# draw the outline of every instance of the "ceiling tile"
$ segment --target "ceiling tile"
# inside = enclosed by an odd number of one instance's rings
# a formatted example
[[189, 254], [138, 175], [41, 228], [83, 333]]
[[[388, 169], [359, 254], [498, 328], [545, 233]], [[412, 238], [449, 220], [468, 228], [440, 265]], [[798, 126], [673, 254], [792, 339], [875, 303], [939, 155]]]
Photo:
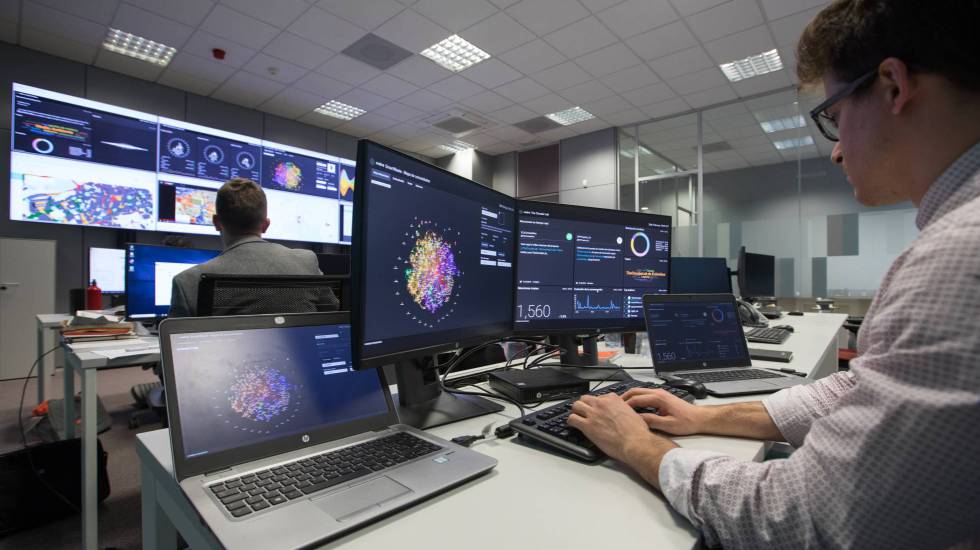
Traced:
[[186, 76], [190, 76], [203, 79], [207, 81], [222, 82], [229, 77], [235, 72], [235, 68], [225, 64], [216, 61], [210, 58], [205, 58], [194, 55], [185, 51], [179, 51], [171, 61], [166, 70], [174, 69]]
[[[96, 23], [69, 13], [60, 11], [44, 6], [30, 2], [24, 2], [21, 15], [21, 21], [22, 25], [41, 31], [68, 38], [73, 42], [93, 46], [100, 47], [103, 40], [108, 30], [107, 24]], [[50, 48], [59, 49], [53, 43]]]
[[719, 87], [685, 95], [684, 99], [692, 108], [703, 108], [709, 106], [738, 98], [731, 86], [726, 85]]
[[157, 83], [204, 96], [210, 95], [217, 87], [221, 83], [208, 80], [192, 74], [187, 74], [173, 68], [173, 62], [172, 62], [157, 81]]
[[253, 108], [267, 100], [284, 89], [285, 85], [244, 71], [239, 71], [226, 81], [212, 94], [213, 98], [248, 107]]
[[315, 70], [320, 73], [353, 85], [359, 85], [381, 74], [378, 70], [362, 62], [343, 54], [337, 54]]
[[731, 116], [747, 114], [748, 110], [742, 102], [711, 109], [705, 112], [703, 116], [704, 120], [709, 121], [726, 118]]
[[[214, 2], [207, 0], [169, 0], [164, 3], [157, 0], [127, 0], [127, 2], [162, 16], [170, 18], [185, 24], [197, 27], [212, 9]], [[72, 4], [83, 5], [88, 3], [71, 2]]]
[[642, 111], [635, 109], [629, 109], [615, 114], [604, 116], [602, 119], [616, 126], [622, 126], [639, 122], [648, 119], [647, 115]]
[[712, 60], [702, 48], [698, 46], [677, 52], [652, 61], [649, 64], [661, 79], [668, 79], [715, 66]]
[[372, 111], [389, 102], [389, 100], [381, 96], [359, 88], [356, 88], [336, 98], [341, 102], [358, 107], [367, 111]]
[[498, 55], [515, 47], [531, 41], [535, 39], [535, 35], [530, 31], [505, 13], [499, 12], [462, 31], [460, 35], [468, 41], [492, 55]]
[[574, 61], [596, 78], [601, 77], [640, 63], [641, 61], [631, 50], [622, 43], [617, 43], [597, 51], [578, 58]]
[[499, 60], [492, 58], [481, 62], [457, 74], [488, 88], [493, 88], [515, 80], [523, 76], [522, 74]]
[[[406, 124], [399, 124], [384, 130], [399, 139], [396, 141], [403, 141], [414, 137], [419, 134], [419, 129], [413, 126]], [[384, 115], [379, 110], [378, 114]]]
[[566, 61], [565, 57], [554, 48], [545, 42], [539, 39], [513, 49], [501, 55], [500, 59], [526, 75], [532, 75], [544, 69]]
[[122, 4], [119, 8], [113, 21], [112, 27], [180, 49], [187, 41], [194, 31], [192, 27], [127, 4]]
[[539, 36], [543, 36], [589, 15], [588, 11], [575, 0], [523, 0], [508, 8], [506, 12]]
[[352, 89], [352, 86], [316, 72], [310, 72], [296, 82], [291, 86], [317, 95], [324, 99], [323, 104], [328, 100], [336, 98]]
[[283, 32], [272, 41], [263, 51], [270, 55], [311, 70], [321, 65], [333, 56], [334, 52], [315, 43], [288, 32]]
[[790, 74], [784, 69], [776, 72], [750, 78], [732, 84], [739, 96], [743, 97], [773, 90], [791, 85], [792, 83]]
[[513, 103], [504, 97], [492, 91], [488, 91], [481, 93], [466, 99], [461, 102], [465, 106], [475, 109], [482, 113], [491, 113], [509, 106]]
[[511, 101], [519, 103], [547, 94], [549, 90], [530, 78], [523, 78], [518, 80], [496, 88], [495, 91]]
[[243, 14], [219, 4], [214, 8], [199, 28], [212, 34], [254, 49], [261, 49], [267, 44], [278, 34], [279, 30], [273, 26]]
[[267, 55], [263, 53], [259, 53], [243, 66], [244, 69], [254, 74], [286, 84], [291, 84], [308, 73], [308, 70], [298, 66]]
[[624, 99], [619, 96], [614, 95], [603, 99], [586, 103], [580, 106], [584, 109], [596, 116], [603, 117], [627, 110], [633, 109], [632, 105]]
[[[495, 128], [486, 131], [485, 134], [497, 139], [511, 141], [526, 140], [528, 133], [516, 127], [508, 125]], [[528, 118], [533, 117], [533, 113], [532, 112]], [[526, 120], [526, 118], [520, 120]]]
[[428, 86], [429, 90], [436, 93], [451, 99], [458, 100], [478, 94], [484, 91], [484, 88], [474, 83], [459, 75], [456, 75]]
[[662, 102], [647, 106], [642, 109], [645, 114], [650, 118], [658, 118], [691, 110], [683, 99], [679, 98], [674, 98]]
[[225, 66], [236, 68], [241, 67], [256, 54], [255, 50], [199, 30], [194, 33], [181, 51], [187, 52], [206, 59], [213, 59], [212, 49], [217, 48], [223, 49], [226, 53], [225, 59], [215, 62]]
[[588, 17], [548, 35], [544, 39], [567, 57], [574, 58], [609, 45], [617, 41], [617, 37], [613, 34], [595, 17]]
[[500, 140], [488, 134], [482, 133], [480, 134], [470, 134], [465, 137], [466, 142], [471, 144], [480, 149], [486, 146], [498, 143], [500, 142]]
[[426, 114], [422, 111], [398, 102], [391, 102], [378, 108], [373, 112], [386, 117], [401, 122], [417, 119]]
[[314, 111], [298, 118], [297, 120], [310, 125], [328, 129], [335, 129], [345, 122], [340, 119], [318, 113]]
[[[77, 16], [86, 20], [102, 24], [107, 25], [111, 22], [116, 11], [120, 4], [119, 0], [92, 0], [83, 2], [79, 2], [74, 0], [34, 0], [37, 2], [45, 5], [58, 11]], [[24, 2], [25, 11], [31, 2]]]
[[87, 64], [92, 64], [101, 48], [94, 44], [80, 42], [64, 36], [54, 35], [49, 30], [39, 30], [27, 25], [21, 27], [20, 34], [20, 44], [25, 47]]
[[680, 15], [685, 17], [723, 3], [730, 0], [671, 0], [675, 8]]
[[626, 40], [627, 45], [644, 60], [651, 60], [697, 45], [698, 41], [683, 22], [678, 21], [638, 35]]
[[371, 92], [392, 100], [402, 97], [417, 90], [418, 87], [396, 77], [387, 74], [383, 74], [359, 86]]
[[326, 10], [369, 31], [373, 30], [403, 10], [404, 6], [392, 0], [359, 0], [355, 1], [345, 0], [320, 0], [317, 6]]
[[777, 45], [781, 47], [795, 47], [801, 35], [803, 30], [823, 8], [815, 8], [810, 10], [805, 11], [786, 17], [777, 20], [771, 21], [769, 25], [771, 29]]
[[139, 78], [144, 80], [155, 81], [163, 71], [163, 67], [130, 57], [126, 56], [102, 49], [98, 53], [95, 64], [97, 67]]
[[452, 104], [452, 100], [424, 89], [422, 89], [400, 99], [399, 102], [428, 113], [440, 110]]
[[334, 51], [341, 51], [365, 35], [365, 31], [330, 13], [313, 6], [301, 17], [288, 27], [289, 31], [293, 33]]
[[485, 0], [419, 0], [412, 8], [448, 30], [456, 33], [497, 12], [497, 7]]
[[534, 75], [533, 78], [546, 87], [552, 90], [557, 91], [563, 90], [572, 86], [586, 82], [592, 79], [589, 74], [573, 62], [569, 61], [542, 71]]
[[514, 4], [519, 0], [490, 0], [494, 5], [501, 9], [504, 9]]
[[615, 33], [622, 38], [627, 38], [655, 27], [659, 27], [677, 20], [678, 16], [668, 0], [628, 0], [599, 13], [598, 17]]
[[542, 115], [548, 114], [574, 107], [569, 101], [555, 94], [549, 94], [523, 103], [523, 106], [536, 113]]
[[707, 125], [716, 131], [722, 131], [736, 128], [749, 127], [756, 128], [759, 124], [755, 117], [748, 113], [743, 112], [712, 120], [706, 120]]
[[414, 53], [418, 53], [448, 37], [452, 33], [414, 11], [408, 9], [403, 11], [376, 29], [375, 34], [384, 38]]
[[658, 83], [623, 93], [622, 97], [637, 107], [644, 107], [652, 104], [661, 102], [676, 96], [676, 95], [666, 83]]
[[276, 0], [272, 2], [265, 0], [220, 0], [225, 4], [238, 11], [281, 29], [285, 28], [307, 10], [310, 4], [304, 0]]
[[721, 86], [728, 82], [720, 69], [714, 68], [710, 68], [673, 78], [667, 81], [671, 88], [681, 96]]
[[397, 122], [382, 116], [372, 113], [367, 113], [356, 118], [338, 127], [338, 131], [359, 137], [362, 137], [378, 131], [398, 125]]
[[825, 7], [830, 2], [827, 0], [761, 0], [762, 6], [768, 19], [774, 20], [789, 16], [796, 13], [812, 9], [816, 12]]
[[731, 1], [698, 13], [687, 18], [688, 23], [695, 34], [703, 43], [743, 30], [759, 25], [764, 22], [762, 15], [758, 8], [757, 0], [731, 0]]
[[[538, 116], [538, 114], [521, 105], [512, 105], [512, 106], [496, 111], [492, 115], [493, 118], [507, 124], [513, 124]], [[501, 137], [501, 139], [506, 139], [508, 138]]]
[[430, 60], [419, 55], [413, 55], [413, 56], [388, 69], [386, 72], [405, 80], [420, 87], [424, 87], [454, 75], [451, 71], [446, 70]]
[[598, 12], [610, 7], [623, 1], [624, 0], [580, 0], [581, 3], [587, 8], [594, 13]]
[[259, 106], [260, 110], [290, 119], [294, 119], [312, 111], [323, 103], [322, 97], [291, 87], [289, 87]]
[[568, 88], [560, 92], [560, 95], [575, 104], [580, 105], [606, 98], [615, 94], [615, 92], [598, 80], [592, 80]]
[[739, 32], [704, 44], [705, 49], [717, 64], [726, 63], [768, 51], [776, 48], [766, 24], [751, 29]]
[[660, 80], [654, 72], [645, 64], [642, 63], [606, 76], [603, 79], [607, 86], [613, 90], [620, 93], [659, 82]]

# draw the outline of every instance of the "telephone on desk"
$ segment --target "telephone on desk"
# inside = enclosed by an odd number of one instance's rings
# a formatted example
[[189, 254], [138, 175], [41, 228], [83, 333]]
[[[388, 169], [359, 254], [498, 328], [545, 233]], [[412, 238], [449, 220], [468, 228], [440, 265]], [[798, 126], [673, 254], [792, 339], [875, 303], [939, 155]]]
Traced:
[[768, 319], [752, 304], [740, 298], [737, 298], [738, 309], [741, 322], [744, 326], [760, 328], [769, 326]]

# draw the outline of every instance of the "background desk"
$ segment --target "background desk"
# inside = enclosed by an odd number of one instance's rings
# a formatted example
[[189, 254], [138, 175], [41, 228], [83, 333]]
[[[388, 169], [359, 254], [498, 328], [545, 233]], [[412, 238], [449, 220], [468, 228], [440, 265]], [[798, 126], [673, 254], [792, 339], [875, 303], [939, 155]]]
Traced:
[[[666, 501], [637, 476], [610, 461], [586, 464], [524, 446], [513, 439], [479, 441], [471, 448], [498, 459], [499, 465], [488, 475], [328, 544], [325, 548], [364, 549], [414, 547], [412, 541], [448, 541], [471, 549], [530, 548], [593, 548], [609, 546], [614, 540], [666, 548], [692, 548], [698, 535], [687, 520], [672, 510]], [[170, 548], [178, 530], [193, 549], [220, 547], [198, 518], [174, 479], [168, 430], [158, 430], [137, 435], [137, 451], [141, 461], [143, 549]], [[795, 359], [788, 365], [815, 378], [828, 374], [830, 358], [836, 372], [837, 335], [846, 315], [810, 315], [788, 318], [778, 324], [792, 324], [797, 330], [784, 345], [767, 347], [793, 351]], [[681, 447], [718, 451], [742, 460], [762, 460], [765, 442], [714, 436], [674, 437]], [[430, 433], [447, 439], [466, 434], [480, 434], [488, 424], [503, 425], [520, 413], [510, 404], [501, 412], [430, 429]], [[624, 367], [650, 366], [650, 355], [625, 355], [617, 361]], [[760, 395], [724, 399], [710, 398], [698, 402], [706, 405], [760, 399]], [[632, 370], [634, 378], [654, 380], [650, 374]]]
[[[72, 317], [68, 314], [36, 314], [37, 328], [37, 356], [39, 357], [57, 345], [57, 337], [55, 333], [61, 326], [61, 322]], [[54, 373], [56, 362], [52, 355], [59, 353], [55, 352], [39, 360], [37, 368], [37, 384], [38, 404], [46, 399], [47, 367], [51, 366], [50, 374]]]

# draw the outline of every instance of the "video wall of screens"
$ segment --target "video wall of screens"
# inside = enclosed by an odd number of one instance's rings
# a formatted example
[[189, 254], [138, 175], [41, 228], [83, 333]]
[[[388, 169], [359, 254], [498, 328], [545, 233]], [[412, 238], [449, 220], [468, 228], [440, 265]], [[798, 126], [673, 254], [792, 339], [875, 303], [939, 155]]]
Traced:
[[227, 180], [241, 176], [259, 182], [266, 192], [271, 223], [266, 238], [311, 242], [351, 244], [355, 161], [15, 83], [14, 82], [12, 100], [10, 195], [10, 220], [217, 235], [212, 223], [217, 189]]

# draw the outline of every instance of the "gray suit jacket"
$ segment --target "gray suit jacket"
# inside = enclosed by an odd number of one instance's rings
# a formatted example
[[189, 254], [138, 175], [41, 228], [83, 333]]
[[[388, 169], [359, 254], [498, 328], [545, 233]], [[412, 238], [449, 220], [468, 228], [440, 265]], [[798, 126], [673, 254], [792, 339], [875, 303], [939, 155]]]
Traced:
[[194, 317], [197, 313], [198, 286], [202, 274], [207, 273], [227, 275], [322, 275], [315, 253], [309, 250], [293, 249], [252, 236], [237, 241], [227, 248], [218, 256], [205, 263], [190, 268], [178, 274], [173, 280], [169, 317]]

